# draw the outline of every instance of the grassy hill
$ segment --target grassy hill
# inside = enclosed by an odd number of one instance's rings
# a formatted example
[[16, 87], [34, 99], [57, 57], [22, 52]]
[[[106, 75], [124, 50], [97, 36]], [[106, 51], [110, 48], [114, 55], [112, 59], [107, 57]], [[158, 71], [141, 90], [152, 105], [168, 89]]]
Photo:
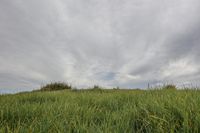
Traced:
[[79, 91], [71, 90], [47, 91], [24, 93], [12, 95], [0, 95], [0, 132], [13, 132], [18, 133], [25, 132], [48, 132], [53, 133], [57, 132], [92, 133], [108, 133], [113, 132], [117, 133], [140, 132], [192, 132], [190, 133], [200, 132], [200, 91], [196, 90], [176, 90], [172, 89], [154, 90], [148, 90], [144, 91], [140, 90], [105, 90], [98, 89], [94, 90]]

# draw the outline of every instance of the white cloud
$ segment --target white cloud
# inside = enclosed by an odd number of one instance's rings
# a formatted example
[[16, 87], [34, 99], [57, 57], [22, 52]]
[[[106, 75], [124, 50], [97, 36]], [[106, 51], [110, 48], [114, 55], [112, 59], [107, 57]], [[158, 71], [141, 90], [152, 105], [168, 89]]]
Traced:
[[[63, 0], [51, 1], [45, 0], [41, 1], [37, 0], [21, 0], [17, 1], [1, 0], [0, 6], [0, 85], [4, 88], [13, 88], [13, 86], [24, 88], [28, 86], [31, 88], [38, 87], [42, 84], [52, 81], [67, 81], [79, 87], [88, 86], [95, 84], [106, 86], [139, 87], [144, 87], [149, 82], [155, 83], [159, 81], [179, 79], [184, 80], [199, 79], [200, 75], [198, 60], [200, 56], [199, 52], [200, 20], [199, 12], [200, 6], [199, 0], [181, 0], [177, 1], [169, 0], [128, 0], [124, 1], [116, 0], [88, 0], [84, 1], [80, 0]], [[22, 80], [15, 80], [18, 78]]]
[[163, 68], [163, 73], [162, 73], [164, 77], [172, 77], [187, 76], [192, 75], [198, 72], [199, 70], [199, 66], [193, 62], [186, 58], [182, 58], [184, 59], [181, 59], [169, 62], [168, 66], [167, 64], [166, 67]]

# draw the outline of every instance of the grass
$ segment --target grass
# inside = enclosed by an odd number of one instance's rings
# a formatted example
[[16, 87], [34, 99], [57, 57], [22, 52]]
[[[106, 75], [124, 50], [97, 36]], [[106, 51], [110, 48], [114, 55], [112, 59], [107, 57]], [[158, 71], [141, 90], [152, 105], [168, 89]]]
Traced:
[[148, 90], [144, 91], [140, 90], [103, 90], [98, 89], [94, 90], [88, 90], [84, 91], [72, 90], [51, 91], [38, 92], [24, 93], [12, 95], [0, 95], [0, 132], [27, 133], [25, 132], [43, 133], [47, 132], [52, 133], [60, 132], [87, 133], [108, 133], [112, 132], [114, 133], [145, 132], [143, 133], [151, 132], [155, 133], [168, 132], [192, 132], [190, 133], [200, 132], [200, 91], [196, 90], [175, 90], [171, 89], [155, 90]]

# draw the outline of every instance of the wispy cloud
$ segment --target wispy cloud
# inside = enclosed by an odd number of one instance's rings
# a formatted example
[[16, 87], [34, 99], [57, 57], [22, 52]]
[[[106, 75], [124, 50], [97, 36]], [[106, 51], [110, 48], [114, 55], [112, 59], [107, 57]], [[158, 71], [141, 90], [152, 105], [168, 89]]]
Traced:
[[159, 0], [128, 0], [124, 1], [114, 0], [88, 0], [84, 1], [80, 0], [63, 0], [51, 1], [45, 0], [41, 1], [37, 0], [20, 0], [16, 1], [6, 0], [0, 0], [0, 88], [10, 89], [13, 88], [36, 88], [45, 83], [53, 81], [65, 81], [73, 84], [79, 87], [84, 87], [96, 84], [107, 86], [136, 87], [145, 87], [148, 82], [155, 83], [158, 81], [173, 80], [186, 82], [192, 80], [198, 80], [200, 77], [199, 61], [200, 55], [199, 53], [200, 49], [200, 18], [199, 14], [200, 8], [200, 4], [199, 0], [177, 0], [179, 1], [167, 0], [163, 1]]

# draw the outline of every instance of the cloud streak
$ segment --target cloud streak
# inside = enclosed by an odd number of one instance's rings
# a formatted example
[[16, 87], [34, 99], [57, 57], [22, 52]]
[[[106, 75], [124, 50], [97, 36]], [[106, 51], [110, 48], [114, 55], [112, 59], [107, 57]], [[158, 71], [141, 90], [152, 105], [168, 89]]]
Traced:
[[200, 56], [199, 52], [200, 48], [200, 16], [198, 15], [200, 7], [200, 2], [197, 0], [180, 0], [176, 1], [170, 0], [166, 1], [156, 0], [128, 0], [124, 1], [114, 0], [101, 0], [103, 1], [91, 0], [82, 1], [64, 0], [51, 1], [45, 0], [41, 1], [37, 0], [20, 0], [16, 1], [6, 0], [1, 0], [0, 5], [0, 88], [7, 89], [32, 89], [37, 88], [41, 85], [53, 81], [66, 81], [78, 87], [85, 87], [97, 84], [110, 87], [118, 86], [123, 87], [146, 87], [148, 83], [153, 83], [170, 80], [181, 82], [198, 81], [200, 76], [200, 64], [198, 60]]

